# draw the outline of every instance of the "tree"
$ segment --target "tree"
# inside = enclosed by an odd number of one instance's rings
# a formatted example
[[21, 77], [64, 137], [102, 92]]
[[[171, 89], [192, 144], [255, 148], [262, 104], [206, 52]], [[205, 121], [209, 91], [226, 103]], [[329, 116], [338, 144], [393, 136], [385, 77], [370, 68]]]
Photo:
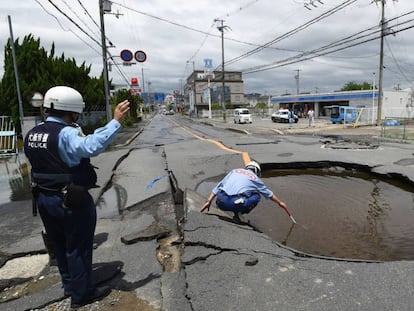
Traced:
[[142, 106], [144, 102], [141, 96], [139, 95], [132, 95], [130, 91], [128, 90], [123, 89], [116, 92], [112, 98], [112, 106], [115, 107], [115, 105], [124, 100], [128, 100], [130, 103], [130, 117], [132, 118], [132, 122], [134, 122], [137, 120], [138, 108], [142, 108]]
[[263, 109], [267, 108], [267, 103], [263, 102], [259, 102], [255, 105], [255, 109]]
[[369, 82], [364, 82], [360, 84], [355, 82], [356, 81], [352, 81], [348, 82], [342, 87], [340, 91], [344, 91], [363, 90], [372, 90], [372, 84], [368, 83]]
[[[103, 77], [97, 78], [90, 77], [90, 66], [86, 66], [83, 62], [79, 67], [76, 63], [75, 59], [67, 59], [63, 53], [60, 57], [55, 57], [55, 47], [53, 43], [49, 54], [44, 48], [40, 46], [40, 39], [34, 39], [32, 35], [25, 36], [20, 45], [18, 38], [14, 43], [22, 99], [23, 113], [27, 116], [34, 115], [39, 112], [30, 105], [30, 100], [35, 91], [44, 94], [51, 87], [58, 85], [66, 85], [77, 89], [82, 95], [86, 105], [86, 110], [90, 106], [95, 105], [104, 106]], [[4, 60], [4, 74], [0, 82], [0, 109], [3, 115], [11, 115], [16, 125], [20, 124], [17, 92], [10, 39], [9, 39], [4, 50], [5, 55]]]

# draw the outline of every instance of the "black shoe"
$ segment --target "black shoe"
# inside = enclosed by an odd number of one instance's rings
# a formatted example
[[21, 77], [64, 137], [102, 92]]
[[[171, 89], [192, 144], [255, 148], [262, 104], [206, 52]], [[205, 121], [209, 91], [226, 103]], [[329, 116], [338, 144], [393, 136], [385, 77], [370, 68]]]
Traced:
[[238, 212], [234, 212], [234, 214], [233, 219], [237, 222], [241, 222], [241, 220]]
[[111, 293], [111, 288], [107, 286], [97, 287], [94, 293], [85, 299], [78, 303], [71, 303], [71, 308], [79, 308], [86, 305], [99, 300], [107, 296]]

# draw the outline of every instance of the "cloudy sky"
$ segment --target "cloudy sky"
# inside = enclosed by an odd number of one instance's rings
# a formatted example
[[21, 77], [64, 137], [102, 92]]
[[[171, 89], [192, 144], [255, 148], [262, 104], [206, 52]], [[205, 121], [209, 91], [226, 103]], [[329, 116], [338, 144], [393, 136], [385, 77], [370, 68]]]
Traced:
[[[378, 83], [379, 74], [381, 2], [372, 0], [181, 0], [117, 0], [112, 2], [112, 12], [120, 15], [104, 14], [106, 38], [115, 46], [108, 49], [117, 64], [108, 74], [116, 84], [127, 84], [132, 77], [143, 78], [146, 91], [150, 81], [151, 91], [170, 92], [181, 88], [193, 69], [205, 70], [205, 59], [211, 59], [214, 69], [222, 65], [222, 48], [221, 33], [218, 28], [223, 20], [225, 70], [242, 71], [246, 94], [254, 92], [271, 95], [279, 95], [285, 93], [296, 93], [299, 85], [299, 92], [328, 92], [338, 90], [348, 81]], [[29, 34], [40, 39], [41, 45], [49, 52], [53, 41], [59, 56], [63, 52], [66, 57], [75, 58], [79, 65], [83, 62], [91, 66], [91, 75], [98, 76], [102, 70], [99, 0], [34, 0], [16, 1], [0, 0], [0, 44], [3, 48], [10, 35], [8, 20], [10, 15], [15, 40]], [[399, 88], [404, 89], [413, 87], [414, 74], [414, 2], [410, 0], [386, 0], [385, 15], [388, 25], [384, 42], [384, 58], [383, 89]], [[147, 57], [146, 61], [125, 67], [119, 57], [121, 50], [144, 51]], [[3, 75], [4, 54], [3, 49], [0, 55], [0, 76]]]

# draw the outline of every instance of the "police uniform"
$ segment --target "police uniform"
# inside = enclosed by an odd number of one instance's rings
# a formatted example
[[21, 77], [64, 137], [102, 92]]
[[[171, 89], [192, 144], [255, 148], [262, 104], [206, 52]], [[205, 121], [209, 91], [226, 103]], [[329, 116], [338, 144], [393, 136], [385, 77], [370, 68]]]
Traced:
[[239, 168], [231, 171], [213, 188], [212, 193], [216, 195], [216, 206], [223, 210], [235, 212], [246, 213], [250, 212], [260, 201], [261, 195], [269, 199], [273, 196], [273, 192], [267, 188], [259, 177], [249, 169]]
[[[80, 128], [74, 125], [68, 125], [61, 118], [49, 116], [45, 122], [40, 124], [29, 131], [25, 138], [24, 147], [26, 155], [32, 167], [32, 181], [35, 186], [36, 192], [35, 200], [49, 239], [51, 240], [61, 276], [65, 294], [71, 294], [73, 304], [81, 303], [94, 293], [96, 287], [91, 282], [93, 240], [96, 223], [96, 208], [92, 197], [87, 190], [95, 186], [96, 182], [96, 174], [89, 158], [97, 155], [103, 151], [113, 139], [122, 126], [118, 121], [112, 120], [104, 127], [97, 129], [92, 135], [84, 136]], [[82, 199], [74, 206], [65, 206], [64, 197], [69, 185], [73, 185], [81, 189]]]

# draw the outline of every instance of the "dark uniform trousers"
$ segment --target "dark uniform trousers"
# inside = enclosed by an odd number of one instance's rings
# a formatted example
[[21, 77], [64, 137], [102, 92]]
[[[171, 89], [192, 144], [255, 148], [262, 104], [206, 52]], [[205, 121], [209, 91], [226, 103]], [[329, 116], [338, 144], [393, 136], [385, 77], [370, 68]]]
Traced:
[[217, 207], [225, 211], [231, 211], [236, 213], [239, 212], [244, 214], [249, 212], [255, 208], [260, 201], [260, 194], [256, 193], [252, 193], [252, 194], [248, 196], [244, 194], [233, 195], [229, 195], [223, 191], [219, 191], [217, 195], [216, 202]]
[[46, 230], [48, 236], [52, 241], [64, 289], [66, 293], [71, 293], [72, 297], [72, 303], [78, 303], [94, 292], [95, 288], [91, 283], [92, 259], [93, 240], [96, 223], [96, 209], [93, 199], [89, 193], [84, 201], [82, 206], [78, 208], [63, 208], [63, 200], [62, 195], [58, 194], [43, 193], [41, 192], [38, 197], [38, 209]]

